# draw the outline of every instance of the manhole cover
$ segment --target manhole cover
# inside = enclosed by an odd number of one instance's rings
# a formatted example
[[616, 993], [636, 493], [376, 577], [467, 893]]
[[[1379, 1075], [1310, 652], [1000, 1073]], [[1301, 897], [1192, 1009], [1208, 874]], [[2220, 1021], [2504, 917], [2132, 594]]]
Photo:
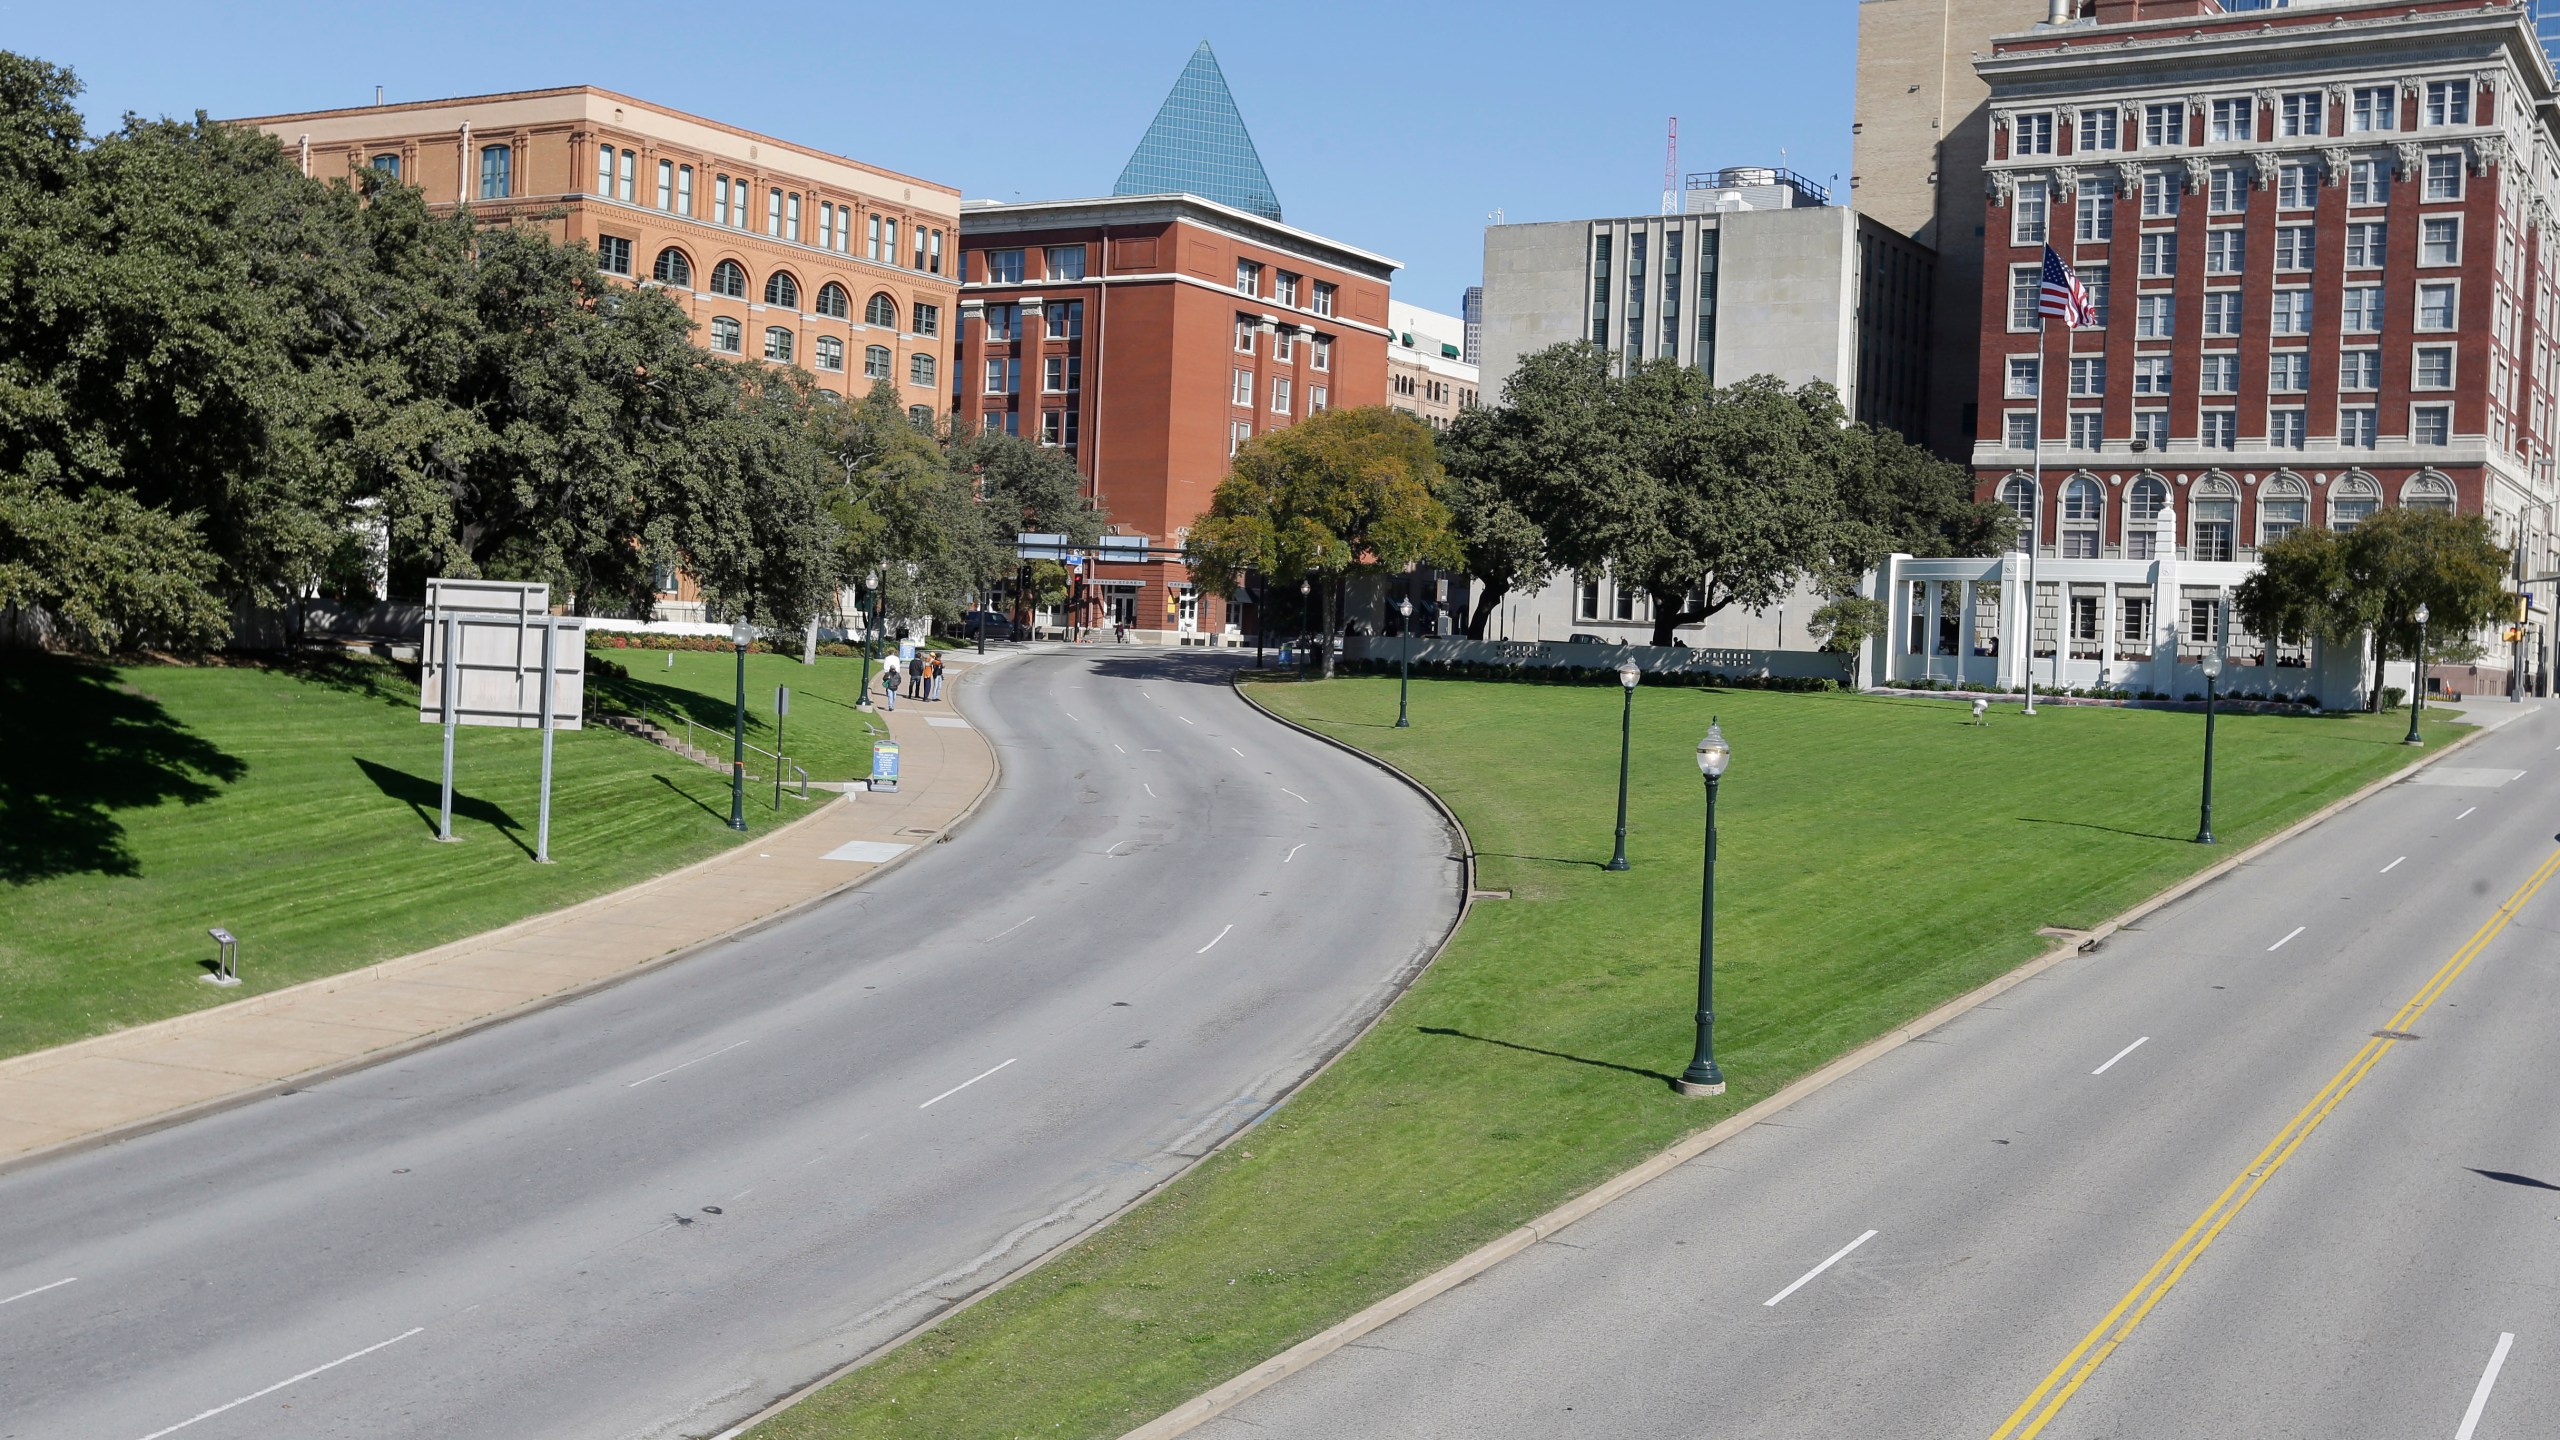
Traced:
[[2381, 1038], [2391, 1040], [2408, 1040], [2413, 1041], [2423, 1038], [2416, 1033], [2398, 1030], [2383, 1029], [2372, 1032], [2374, 1038]]

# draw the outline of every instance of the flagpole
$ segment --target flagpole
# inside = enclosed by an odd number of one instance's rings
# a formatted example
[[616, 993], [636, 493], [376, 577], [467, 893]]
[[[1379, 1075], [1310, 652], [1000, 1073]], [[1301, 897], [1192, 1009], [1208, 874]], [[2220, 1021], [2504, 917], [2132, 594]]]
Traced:
[[2051, 379], [2049, 361], [2050, 323], [2039, 302], [2039, 348], [2034, 433], [2034, 471], [2027, 551], [2026, 590], [2022, 611], [2022, 672], [2025, 684], [2024, 715], [2035, 716], [2033, 668], [2034, 607], [2038, 598], [2036, 572], [2039, 546], [2044, 471], [2042, 447], [2043, 416]]

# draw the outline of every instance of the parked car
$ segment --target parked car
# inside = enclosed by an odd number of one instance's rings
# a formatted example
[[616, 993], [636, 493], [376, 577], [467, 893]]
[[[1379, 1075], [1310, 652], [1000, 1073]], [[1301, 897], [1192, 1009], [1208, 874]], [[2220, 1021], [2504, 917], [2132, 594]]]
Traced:
[[961, 618], [963, 638], [977, 640], [983, 630], [985, 638], [993, 640], [1014, 640], [1020, 638], [1020, 629], [1009, 616], [996, 612], [975, 610], [964, 612]]
[[1570, 634], [1567, 638], [1567, 643], [1576, 644], [1602, 644], [1609, 643], [1596, 633], [1576, 632]]

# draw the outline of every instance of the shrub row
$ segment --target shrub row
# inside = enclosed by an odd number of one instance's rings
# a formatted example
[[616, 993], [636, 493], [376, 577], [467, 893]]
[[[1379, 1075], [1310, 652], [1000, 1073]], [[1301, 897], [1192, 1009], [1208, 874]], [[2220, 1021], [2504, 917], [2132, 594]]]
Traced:
[[[588, 631], [587, 640], [589, 650], [614, 650], [726, 652], [734, 648], [730, 639], [718, 636], [640, 634]], [[756, 654], [797, 654], [801, 646], [788, 643], [779, 645], [763, 639], [750, 641], [749, 652]], [[816, 647], [819, 655], [837, 658], [852, 658], [860, 653], [858, 647], [840, 642], [825, 642]]]
[[[1619, 683], [1614, 670], [1571, 667], [1537, 667], [1479, 662], [1450, 662], [1429, 661], [1413, 664], [1412, 673], [1430, 678], [1487, 680], [1517, 683], [1614, 686]], [[1815, 677], [1768, 676], [1697, 671], [1645, 674], [1644, 685], [1661, 687], [1747, 689], [1794, 693], [1834, 692], [1843, 688], [1839, 681]], [[1343, 660], [1337, 667], [1341, 673], [1378, 676], [1395, 675], [1400, 667], [1393, 660]]]
[[[2189, 692], [2180, 697], [2152, 690], [2138, 691], [2107, 687], [2072, 687], [2056, 690], [2039, 688], [2037, 694], [2070, 698], [2116, 701], [2203, 703], [2207, 697], [2201, 692]], [[2224, 690], [2217, 692], [2217, 703], [2289, 706], [2317, 710], [2318, 702], [2310, 692], [2289, 696], [2270, 690], [2262, 692]], [[1979, 682], [1958, 682], [1943, 680], [1914, 680], [1894, 683], [1890, 688], [1899, 690], [2008, 695], [2018, 693], [2012, 690]]]

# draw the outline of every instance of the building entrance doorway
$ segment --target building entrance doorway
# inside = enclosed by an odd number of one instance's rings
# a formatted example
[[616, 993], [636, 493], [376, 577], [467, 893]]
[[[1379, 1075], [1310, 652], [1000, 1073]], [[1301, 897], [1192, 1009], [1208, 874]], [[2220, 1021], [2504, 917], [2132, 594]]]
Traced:
[[1177, 594], [1177, 631], [1184, 635], [1198, 634], [1199, 598], [1196, 592], [1184, 591]]

